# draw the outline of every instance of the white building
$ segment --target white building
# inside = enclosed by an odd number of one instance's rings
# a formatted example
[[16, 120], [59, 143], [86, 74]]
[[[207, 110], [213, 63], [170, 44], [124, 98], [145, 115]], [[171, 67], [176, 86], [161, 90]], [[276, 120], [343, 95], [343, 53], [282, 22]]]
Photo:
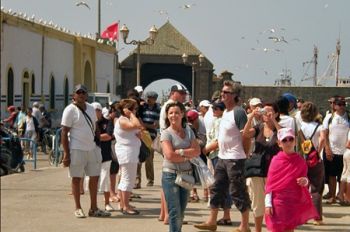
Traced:
[[78, 35], [74, 35], [67, 30], [55, 26], [51, 23], [45, 24], [33, 19], [16, 16], [12, 13], [7, 13], [4, 9], [1, 13], [1, 119], [6, 115], [6, 108], [11, 105], [29, 107], [36, 101], [45, 104], [46, 108], [54, 114], [59, 121], [63, 108], [70, 103], [73, 89], [76, 84], [82, 83], [87, 86], [90, 91], [94, 92], [111, 93], [116, 94], [116, 86], [120, 85], [117, 55], [114, 47], [96, 42], [93, 38], [82, 37]]

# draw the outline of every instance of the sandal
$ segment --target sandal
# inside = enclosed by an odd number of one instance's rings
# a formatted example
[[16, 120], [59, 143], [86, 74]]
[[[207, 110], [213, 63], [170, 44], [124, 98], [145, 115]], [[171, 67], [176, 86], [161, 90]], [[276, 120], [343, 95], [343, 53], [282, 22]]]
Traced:
[[124, 215], [138, 215], [141, 213], [139, 211], [135, 210], [130, 211], [126, 210], [123, 210], [122, 213]]
[[223, 218], [217, 221], [217, 225], [222, 225], [227, 226], [228, 225], [232, 225], [232, 221], [229, 219], [225, 219]]
[[98, 209], [94, 210], [90, 209], [88, 214], [90, 218], [91, 217], [107, 217], [111, 216], [111, 213], [109, 212]]
[[76, 218], [85, 218], [86, 217], [82, 209], [78, 209], [76, 210], [75, 210], [74, 214]]

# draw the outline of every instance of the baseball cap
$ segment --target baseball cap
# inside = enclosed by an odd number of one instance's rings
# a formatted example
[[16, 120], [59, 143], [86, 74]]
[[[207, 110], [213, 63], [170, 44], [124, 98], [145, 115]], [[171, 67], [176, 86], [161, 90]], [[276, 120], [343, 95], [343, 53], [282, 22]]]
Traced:
[[91, 103], [91, 104], [95, 110], [101, 110], [102, 112], [102, 107], [100, 103], [96, 102], [95, 102]]
[[206, 107], [210, 107], [211, 105], [209, 101], [207, 100], [203, 100], [199, 103], [199, 107], [203, 107], [201, 106]]
[[75, 86], [74, 91], [75, 92], [79, 91], [80, 90], [81, 90], [87, 93], [88, 91], [87, 87], [81, 84], [79, 84]]
[[134, 88], [136, 91], [140, 93], [141, 92], [143, 92], [143, 87], [141, 86], [135, 86]]
[[263, 103], [262, 102], [259, 98], [253, 98], [249, 101], [249, 105], [251, 106], [255, 106]]
[[193, 121], [197, 119], [199, 116], [198, 112], [194, 110], [189, 110], [186, 114], [187, 117], [189, 121]]
[[294, 132], [292, 128], [280, 128], [282, 129], [278, 130], [277, 136], [279, 141], [281, 141], [286, 138], [289, 137], [295, 138]]
[[34, 102], [33, 105], [33, 107], [39, 107], [39, 103], [38, 102]]
[[157, 99], [158, 98], [158, 94], [154, 91], [150, 91], [145, 94], [147, 98], [153, 98]]
[[214, 102], [212, 105], [213, 108], [218, 108], [223, 111], [226, 109], [224, 108], [226, 108], [224, 103], [222, 102]]
[[176, 91], [187, 92], [187, 91], [186, 87], [181, 84], [175, 84], [177, 85], [173, 85], [171, 88], [171, 92], [174, 91]]
[[105, 119], [110, 119], [109, 116], [109, 109], [105, 107], [102, 109], [102, 114]]
[[288, 101], [293, 103], [295, 105], [297, 103], [297, 99], [293, 94], [289, 93], [284, 93], [282, 96], [288, 99]]

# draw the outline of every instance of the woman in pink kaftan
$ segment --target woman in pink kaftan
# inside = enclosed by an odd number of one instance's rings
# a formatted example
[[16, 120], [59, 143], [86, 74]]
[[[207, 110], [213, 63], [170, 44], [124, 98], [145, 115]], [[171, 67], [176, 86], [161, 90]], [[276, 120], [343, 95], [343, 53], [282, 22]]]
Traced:
[[294, 132], [289, 128], [283, 128], [278, 131], [278, 136], [279, 144], [283, 151], [281, 151], [272, 159], [268, 173], [267, 179], [266, 190], [267, 195], [265, 199], [266, 204], [265, 219], [268, 230], [275, 232], [292, 231], [299, 225], [306, 223], [310, 219], [316, 218], [318, 215], [317, 211], [312, 202], [308, 188], [307, 169], [307, 165], [304, 159], [297, 153], [293, 152], [295, 141]]

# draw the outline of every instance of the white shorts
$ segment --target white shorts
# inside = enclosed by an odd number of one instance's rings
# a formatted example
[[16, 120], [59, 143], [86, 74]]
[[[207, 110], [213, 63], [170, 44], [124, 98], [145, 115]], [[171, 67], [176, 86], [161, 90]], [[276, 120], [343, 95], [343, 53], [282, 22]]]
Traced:
[[110, 171], [111, 161], [105, 161], [107, 162], [103, 162], [101, 166], [101, 170], [98, 187], [98, 191], [101, 192], [109, 192], [110, 190]]
[[346, 150], [343, 156], [343, 171], [341, 177], [341, 181], [344, 182], [350, 183], [350, 149], [346, 149]]
[[70, 152], [70, 158], [71, 162], [69, 168], [69, 176], [72, 177], [84, 177], [84, 175], [89, 176], [99, 176], [101, 171], [101, 165], [102, 159], [101, 150], [98, 148], [88, 151], [77, 150], [73, 149]]

